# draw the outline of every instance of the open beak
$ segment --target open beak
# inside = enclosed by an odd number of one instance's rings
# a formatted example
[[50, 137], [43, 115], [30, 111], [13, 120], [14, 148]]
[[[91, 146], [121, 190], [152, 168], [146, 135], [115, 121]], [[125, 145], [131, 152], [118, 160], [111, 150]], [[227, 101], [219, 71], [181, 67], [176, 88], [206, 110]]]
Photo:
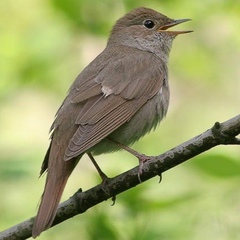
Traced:
[[167, 29], [182, 23], [185, 22], [192, 20], [190, 19], [179, 19], [177, 20], [173, 20], [169, 23], [166, 24], [162, 26], [157, 30], [160, 32], [167, 32], [171, 34], [177, 35], [179, 34], [183, 34], [193, 32], [192, 30], [184, 31], [164, 31], [167, 30]]

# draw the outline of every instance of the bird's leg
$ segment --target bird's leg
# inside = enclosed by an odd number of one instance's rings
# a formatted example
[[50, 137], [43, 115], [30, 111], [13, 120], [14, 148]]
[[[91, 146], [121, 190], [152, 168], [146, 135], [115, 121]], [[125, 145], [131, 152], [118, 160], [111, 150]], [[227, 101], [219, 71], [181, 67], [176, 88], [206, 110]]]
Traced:
[[142, 174], [142, 170], [144, 163], [145, 162], [150, 159], [152, 158], [149, 156], [147, 156], [138, 152], [127, 146], [119, 142], [112, 138], [106, 138], [121, 148], [125, 150], [131, 154], [138, 158], [139, 162], [138, 178], [140, 182], [142, 182], [140, 176]]
[[[102, 180], [102, 184], [100, 185], [103, 187], [101, 187], [104, 192], [109, 195], [109, 193], [105, 190], [104, 185], [106, 184], [108, 179], [109, 179], [107, 175], [104, 173], [103, 172], [95, 160], [91, 153], [88, 152], [87, 154], [89, 157], [91, 161], [95, 167], [100, 176]], [[116, 196], [114, 195], [112, 198], [112, 206], [114, 205], [116, 200]]]
[[102, 180], [102, 182], [104, 182], [108, 179], [109, 179], [107, 175], [104, 173], [103, 172], [95, 160], [91, 153], [88, 152], [87, 154], [89, 157], [91, 161], [95, 167], [100, 176]]

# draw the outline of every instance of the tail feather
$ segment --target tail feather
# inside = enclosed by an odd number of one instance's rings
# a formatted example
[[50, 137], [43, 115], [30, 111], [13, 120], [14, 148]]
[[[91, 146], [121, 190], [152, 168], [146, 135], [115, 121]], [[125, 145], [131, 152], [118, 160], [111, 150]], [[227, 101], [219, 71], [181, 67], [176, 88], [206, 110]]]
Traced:
[[[78, 115], [78, 111], [73, 111], [73, 109], [69, 108], [65, 108], [64, 112], [59, 112], [57, 117], [54, 122], [53, 127], [53, 132], [51, 136], [51, 142], [44, 159], [40, 173], [41, 176], [46, 170], [47, 176], [45, 186], [38, 212], [33, 225], [32, 236], [34, 238], [38, 236], [45, 230], [51, 227], [52, 224], [56, 215], [57, 209], [63, 192], [68, 179], [72, 172], [82, 155], [71, 159], [68, 161], [64, 161], [64, 156], [70, 140], [75, 133], [78, 127], [77, 125], [73, 125], [69, 119], [74, 119]], [[70, 106], [74, 107], [73, 105]]]
[[[51, 227], [52, 224], [56, 215], [57, 209], [63, 192], [68, 179], [79, 160], [81, 156], [77, 158], [72, 159], [66, 162], [62, 158], [60, 159], [56, 158], [49, 161], [48, 166], [47, 177], [44, 190], [38, 212], [34, 222], [32, 233], [32, 237], [34, 238], [38, 236], [45, 230]], [[50, 156], [51, 159], [51, 153]]]
[[33, 238], [34, 238], [40, 235], [42, 231], [46, 230], [46, 229], [50, 228], [56, 215], [57, 209], [64, 189], [67, 181], [68, 177], [62, 178], [63, 179], [58, 179], [58, 181], [47, 181], [49, 180], [49, 176], [48, 175], [45, 188], [39, 208], [36, 219], [35, 219], [33, 227], [32, 234]]

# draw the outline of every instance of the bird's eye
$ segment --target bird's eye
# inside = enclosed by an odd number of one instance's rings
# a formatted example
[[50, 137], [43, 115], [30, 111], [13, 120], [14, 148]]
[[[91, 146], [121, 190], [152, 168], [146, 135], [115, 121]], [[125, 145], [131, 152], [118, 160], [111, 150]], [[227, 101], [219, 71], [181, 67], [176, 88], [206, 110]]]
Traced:
[[144, 26], [149, 29], [152, 29], [155, 25], [155, 23], [151, 20], [147, 20], [144, 22]]

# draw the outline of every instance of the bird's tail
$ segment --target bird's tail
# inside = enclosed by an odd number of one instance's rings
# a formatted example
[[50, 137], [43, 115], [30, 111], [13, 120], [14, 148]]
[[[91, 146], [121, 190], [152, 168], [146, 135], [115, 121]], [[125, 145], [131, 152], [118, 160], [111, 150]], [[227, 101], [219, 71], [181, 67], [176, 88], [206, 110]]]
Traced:
[[57, 209], [63, 192], [68, 179], [77, 163], [79, 159], [72, 159], [69, 161], [65, 161], [62, 159], [57, 159], [61, 161], [57, 161], [57, 166], [52, 165], [48, 167], [47, 177], [44, 190], [38, 212], [34, 222], [32, 233], [32, 237], [34, 238], [40, 235], [42, 231], [46, 230], [46, 229], [50, 228], [56, 215]]

